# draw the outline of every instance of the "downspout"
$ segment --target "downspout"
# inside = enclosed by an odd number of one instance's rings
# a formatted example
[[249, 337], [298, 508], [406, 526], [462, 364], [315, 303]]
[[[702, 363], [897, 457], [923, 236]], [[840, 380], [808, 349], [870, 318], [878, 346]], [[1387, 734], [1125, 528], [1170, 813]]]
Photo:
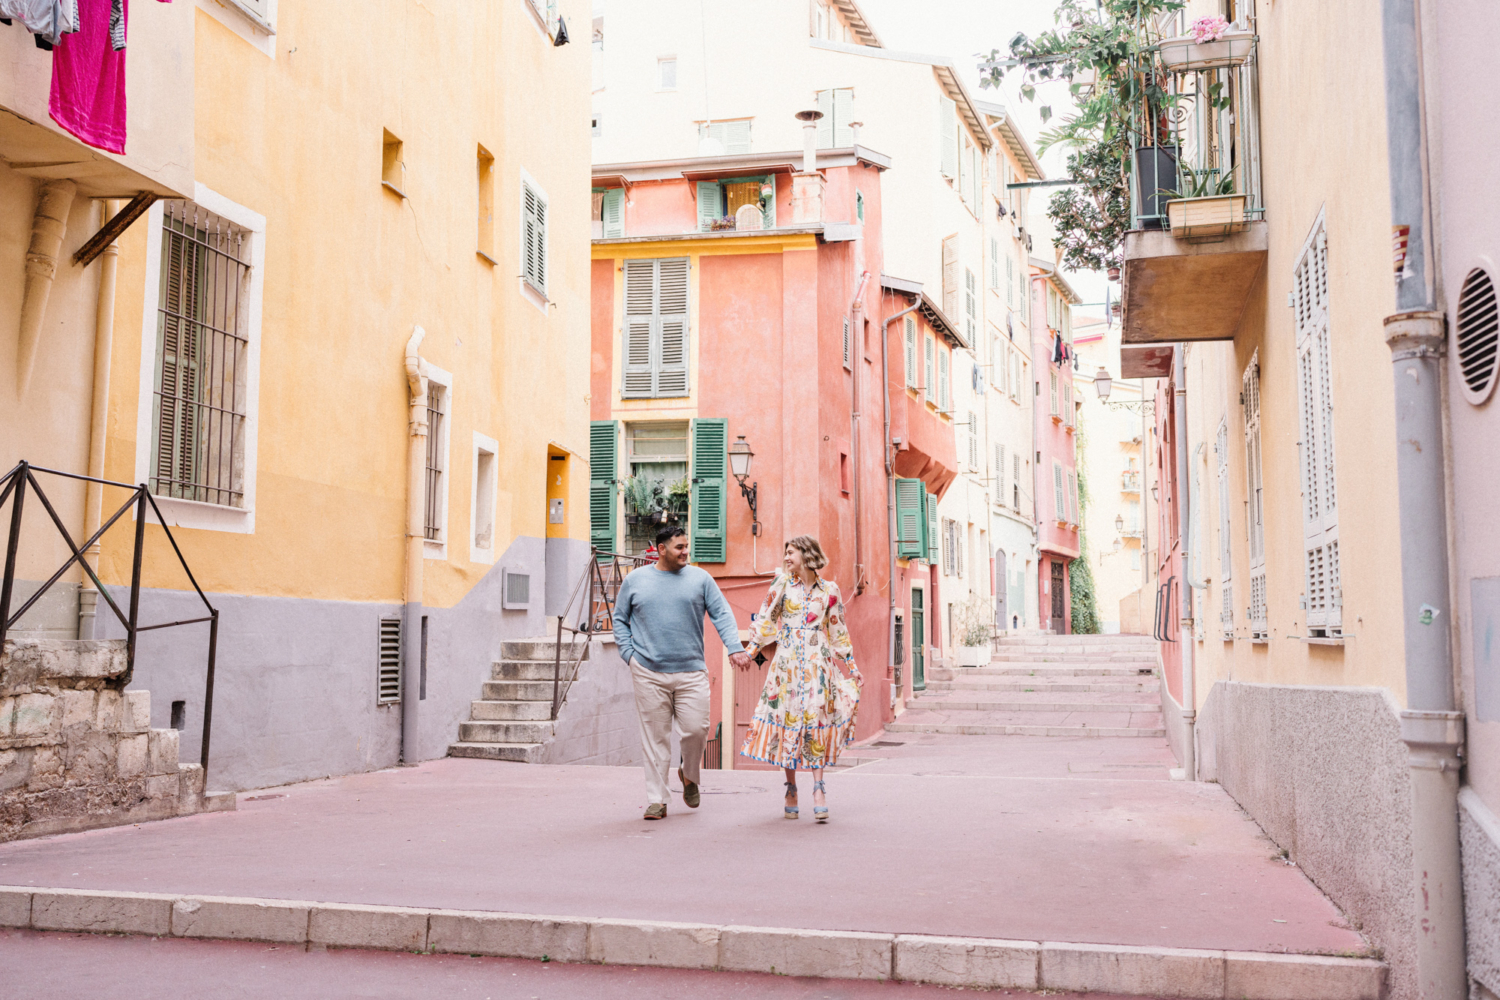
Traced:
[[1184, 585], [1180, 589], [1182, 603], [1179, 624], [1179, 644], [1185, 735], [1182, 764], [1185, 780], [1196, 781], [1195, 738], [1196, 701], [1194, 688], [1193, 651], [1194, 632], [1193, 587], [1187, 584], [1191, 556], [1189, 531], [1191, 502], [1188, 474], [1187, 407], [1185, 344], [1176, 344], [1173, 382], [1176, 489], [1173, 493], [1176, 509], [1179, 551]]
[[[1468, 994], [1457, 802], [1465, 718], [1456, 706], [1451, 646], [1442, 382], [1444, 374], [1445, 316], [1437, 307], [1434, 283], [1436, 248], [1430, 240], [1431, 209], [1426, 173], [1427, 152], [1421, 79], [1423, 66], [1416, 0], [1382, 0], [1388, 156], [1392, 230], [1400, 266], [1396, 274], [1396, 311], [1383, 321], [1393, 361], [1406, 692], [1407, 708], [1401, 714], [1402, 740], [1407, 744], [1412, 801], [1412, 850], [1418, 995], [1425, 1000], [1463, 1000]], [[1399, 252], [1404, 237], [1404, 261]]]
[[858, 289], [850, 307], [850, 343], [852, 428], [851, 435], [852, 482], [854, 517], [855, 595], [862, 593], [866, 587], [862, 540], [862, 519], [860, 425], [861, 412], [859, 386], [862, 367], [859, 363], [859, 357], [862, 353], [862, 340], [859, 318], [863, 310], [863, 298], [870, 274], [867, 270], [862, 273]]
[[425, 468], [428, 428], [428, 378], [423, 372], [419, 349], [426, 332], [418, 325], [406, 345], [405, 370], [410, 396], [405, 584], [402, 633], [401, 762], [414, 765], [418, 756], [418, 703], [420, 695], [421, 620], [423, 607], [423, 581], [425, 526]]
[[[920, 297], [910, 306], [884, 318], [881, 328], [882, 386], [883, 394], [883, 449], [887, 491], [888, 567], [888, 664], [894, 666], [896, 662], [895, 615], [897, 605], [895, 564], [897, 556], [897, 543], [894, 476], [891, 433], [891, 407], [889, 387], [888, 341], [890, 325], [918, 309], [920, 305]], [[893, 686], [892, 699], [894, 704], [897, 688]]]
[[20, 316], [16, 377], [17, 399], [24, 398], [38, 351], [47, 304], [55, 275], [58, 257], [76, 187], [73, 181], [55, 180], [44, 185], [35, 211], [30, 244], [26, 254], [24, 288]]
[[[118, 243], [112, 240], [100, 254], [99, 285], [97, 296], [92, 398], [87, 475], [95, 480], [104, 477], [107, 428], [107, 409], [109, 393], [118, 255]], [[98, 592], [86, 577], [80, 593], [78, 635], [79, 639], [93, 639], [95, 635]], [[83, 539], [91, 538], [102, 522], [103, 485], [89, 481], [86, 486]], [[117, 203], [106, 199], [101, 204], [100, 228], [104, 227], [116, 213]], [[84, 556], [90, 568], [97, 572], [100, 545], [96, 543], [87, 549]]]

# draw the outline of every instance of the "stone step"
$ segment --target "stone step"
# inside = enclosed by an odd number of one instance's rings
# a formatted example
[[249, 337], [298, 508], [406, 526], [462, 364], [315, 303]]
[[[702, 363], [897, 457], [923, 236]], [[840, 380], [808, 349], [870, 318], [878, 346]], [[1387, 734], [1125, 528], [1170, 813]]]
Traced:
[[936, 692], [1033, 691], [1104, 694], [1109, 693], [1144, 693], [1155, 694], [1158, 690], [1158, 681], [1154, 678], [1145, 679], [1140, 682], [1080, 679], [1056, 680], [1049, 678], [1018, 680], [959, 677], [950, 681], [929, 679], [926, 683], [927, 690]]
[[1149, 678], [1154, 676], [1154, 667], [1141, 666], [1068, 664], [1033, 663], [1029, 664], [995, 664], [989, 667], [973, 668], [963, 668], [962, 672], [955, 671], [955, 679], [971, 677], [1009, 677], [1022, 676], [1045, 677]]
[[[501, 642], [501, 660], [553, 661], [557, 644], [556, 639], [531, 639]], [[562, 644], [564, 661], [577, 657], [584, 643], [571, 643], [565, 640]]]
[[1049, 645], [1094, 644], [1117, 646], [1143, 646], [1155, 648], [1159, 641], [1149, 636], [1117, 634], [1113, 635], [1091, 634], [1073, 634], [1071, 635], [1037, 635], [1001, 636], [995, 641], [1008, 645]]
[[1052, 696], [1042, 695], [1035, 700], [1016, 698], [1002, 700], [978, 699], [963, 697], [920, 697], [912, 707], [952, 714], [958, 712], [1088, 712], [1109, 713], [1128, 712], [1134, 714], [1160, 712], [1159, 702], [1139, 701], [1060, 700]]
[[[546, 681], [550, 685], [554, 677], [555, 665], [551, 659], [543, 660], [529, 660], [503, 659], [492, 663], [492, 680]], [[566, 678], [573, 665], [565, 659], [561, 665], [562, 676]]]
[[464, 757], [525, 763], [529, 763], [532, 750], [541, 745], [534, 743], [501, 743], [457, 742], [448, 747], [448, 757]]
[[1023, 724], [974, 724], [902, 722], [898, 721], [885, 725], [885, 733], [896, 733], [900, 732], [975, 735], [996, 735], [1096, 737], [1165, 737], [1165, 728], [1027, 725]]
[[459, 741], [477, 743], [540, 743], [552, 738], [554, 722], [549, 721], [467, 721], [459, 725]]
[[471, 702], [471, 721], [550, 721], [551, 703], [550, 699], [546, 701], [478, 700]]
[[[485, 681], [482, 685], [482, 699], [487, 700], [512, 701], [532, 701], [545, 702], [550, 706], [553, 695], [553, 683], [550, 677], [544, 681], [500, 680]], [[568, 682], [560, 682], [559, 691], [561, 697], [565, 698], [569, 687]]]
[[1125, 663], [1153, 665], [1157, 662], [1154, 655], [1143, 655], [1132, 652], [1082, 652], [1047, 650], [1020, 650], [991, 653], [990, 662], [1040, 662]]

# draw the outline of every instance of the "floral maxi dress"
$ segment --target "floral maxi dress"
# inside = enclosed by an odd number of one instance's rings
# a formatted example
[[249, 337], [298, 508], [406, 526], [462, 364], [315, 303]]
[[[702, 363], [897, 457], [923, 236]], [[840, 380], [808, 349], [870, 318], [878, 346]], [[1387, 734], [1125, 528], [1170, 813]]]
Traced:
[[[852, 660], [853, 650], [837, 585], [819, 577], [810, 588], [797, 578], [779, 573], [758, 615], [750, 639], [751, 655], [775, 642], [777, 649], [740, 755], [785, 768], [819, 769], [834, 764], [842, 748], [852, 743], [862, 678]], [[845, 677], [836, 665], [834, 653], [848, 662], [851, 676]]]

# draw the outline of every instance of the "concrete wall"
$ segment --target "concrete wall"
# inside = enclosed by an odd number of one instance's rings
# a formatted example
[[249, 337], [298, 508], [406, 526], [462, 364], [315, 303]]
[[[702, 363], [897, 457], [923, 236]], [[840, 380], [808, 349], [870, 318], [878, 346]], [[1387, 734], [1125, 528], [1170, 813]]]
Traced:
[[1389, 996], [1394, 1000], [1411, 1000], [1419, 995], [1415, 975], [1416, 921], [1410, 838], [1412, 819], [1406, 748], [1399, 736], [1398, 708], [1388, 691], [1380, 688], [1289, 686], [1220, 681], [1208, 691], [1197, 716], [1200, 778], [1218, 781], [1300, 868], [1331, 898], [1383, 954], [1390, 967]]
[[1469, 975], [1493, 993], [1500, 993], [1500, 820], [1472, 788], [1461, 790], [1459, 798], [1468, 963]]
[[620, 657], [612, 636], [591, 641], [588, 657], [583, 661], [558, 714], [552, 739], [535, 751], [531, 763], [630, 766], [642, 764], [639, 722], [630, 670]]

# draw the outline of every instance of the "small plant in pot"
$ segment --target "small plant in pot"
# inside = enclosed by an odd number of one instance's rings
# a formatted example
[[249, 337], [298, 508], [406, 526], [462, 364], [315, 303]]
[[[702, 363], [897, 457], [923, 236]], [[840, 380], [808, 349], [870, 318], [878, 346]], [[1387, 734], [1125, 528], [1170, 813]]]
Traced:
[[953, 628], [959, 667], [978, 667], [987, 665], [991, 660], [992, 610], [988, 602], [982, 595], [974, 594], [967, 601], [955, 608]]
[[691, 488], [690, 480], [687, 476], [683, 477], [669, 484], [666, 489], [667, 509], [675, 517], [685, 516], [688, 511]]
[[1246, 214], [1247, 195], [1235, 193], [1235, 177], [1232, 171], [1221, 174], [1217, 169], [1194, 170], [1183, 169], [1178, 193], [1165, 203], [1169, 227], [1173, 236], [1185, 238], [1204, 237], [1221, 237], [1244, 230], [1248, 225]]

